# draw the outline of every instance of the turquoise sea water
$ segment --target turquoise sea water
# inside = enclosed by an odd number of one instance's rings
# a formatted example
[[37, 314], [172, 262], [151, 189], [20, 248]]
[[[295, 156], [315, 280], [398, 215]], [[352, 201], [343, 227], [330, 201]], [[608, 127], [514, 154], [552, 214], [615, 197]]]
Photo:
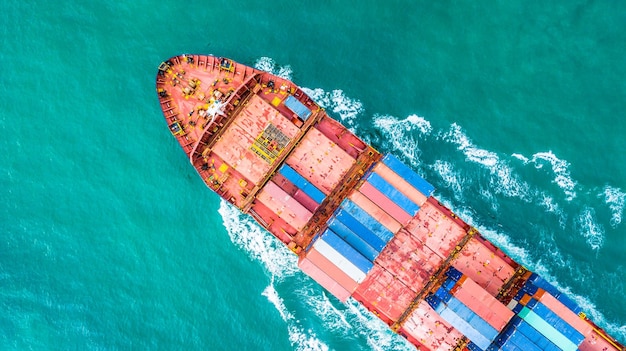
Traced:
[[513, 257], [571, 294], [598, 324], [626, 343], [626, 221], [623, 217], [626, 198], [626, 3], [589, 1], [468, 3], [419, 1], [361, 1], [356, 7], [349, 2], [159, 1], [61, 3], [5, 0], [0, 15], [0, 86], [3, 102], [0, 117], [0, 350], [232, 350], [407, 350], [412, 348], [352, 301], [343, 306], [295, 268], [295, 257], [208, 190], [194, 172], [163, 121], [153, 84], [159, 62], [179, 53], [212, 53], [288, 76], [307, 89], [338, 119], [380, 150], [397, 154], [436, 186], [438, 197]]

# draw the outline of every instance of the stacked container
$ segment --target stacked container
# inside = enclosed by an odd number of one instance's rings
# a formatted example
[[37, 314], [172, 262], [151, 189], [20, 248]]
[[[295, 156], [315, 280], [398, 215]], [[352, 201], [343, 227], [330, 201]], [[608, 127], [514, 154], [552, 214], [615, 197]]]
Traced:
[[593, 330], [592, 326], [576, 314], [581, 310], [570, 298], [564, 299], [565, 303], [557, 298], [563, 296], [557, 289], [535, 273], [531, 273], [526, 282], [508, 306], [517, 314], [504, 332], [497, 339], [493, 349], [497, 346], [502, 349], [521, 350], [576, 350], [583, 341]]
[[446, 273], [448, 277], [434, 294], [429, 294], [425, 300], [441, 317], [467, 337], [475, 346], [482, 350], [486, 350], [513, 316], [513, 312], [473, 281], [451, 266]]

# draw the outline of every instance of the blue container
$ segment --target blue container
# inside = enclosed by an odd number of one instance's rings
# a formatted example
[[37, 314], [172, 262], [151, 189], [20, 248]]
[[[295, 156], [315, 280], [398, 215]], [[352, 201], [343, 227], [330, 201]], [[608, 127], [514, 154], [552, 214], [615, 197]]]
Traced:
[[385, 242], [385, 245], [393, 237], [393, 233], [385, 227], [373, 217], [366, 212], [359, 206], [349, 199], [344, 199], [340, 206], [349, 213], [352, 217], [358, 221], [375, 234]]
[[538, 288], [537, 286], [533, 284], [529, 279], [524, 285], [521, 290], [521, 292], [525, 293], [532, 296], [533, 295], [537, 292]]
[[378, 255], [380, 253], [367, 243], [364, 239], [360, 237], [343, 224], [337, 219], [334, 216], [328, 223], [328, 227], [337, 235], [364, 256], [372, 263]]
[[441, 317], [475, 344], [480, 348], [484, 350], [488, 348], [491, 343], [491, 341], [484, 336], [471, 325], [449, 308], [443, 308], [441, 312], [439, 313]]
[[522, 304], [518, 302], [512, 310], [515, 314], [517, 314], [524, 308], [524, 304], [523, 306]]
[[292, 183], [319, 204], [326, 198], [326, 195], [302, 176], [298, 173], [292, 168], [286, 164], [285, 164], [280, 168], [279, 173], [289, 180]]
[[483, 351], [482, 349], [472, 342], [470, 342], [467, 344], [467, 348], [471, 351]]
[[517, 348], [524, 351], [544, 351], [536, 345], [524, 335], [519, 331], [515, 330], [505, 344], [512, 344]]
[[339, 222], [362, 238], [371, 246], [378, 251], [382, 251], [386, 244], [386, 241], [382, 239], [349, 214], [347, 211], [340, 210], [335, 213], [335, 216]]
[[472, 326], [472, 328], [479, 332], [483, 336], [488, 339], [490, 344], [498, 336], [499, 332], [495, 328], [490, 325], [483, 319], [475, 313], [468, 307], [464, 305], [461, 301], [454, 297], [451, 297], [447, 303], [448, 308], [452, 310], [457, 315]]
[[538, 302], [535, 298], [531, 298], [526, 304], [526, 308], [527, 307], [532, 310], [537, 304]]
[[452, 296], [449, 291], [444, 288], [445, 287], [441, 287], [435, 292], [435, 296], [437, 296], [442, 302], [446, 303], [449, 301]]
[[289, 95], [284, 101], [284, 105], [288, 107], [290, 110], [298, 115], [300, 119], [305, 121], [310, 117], [312, 113], [310, 109], [309, 109], [292, 95]]
[[535, 307], [531, 310], [555, 328], [559, 332], [579, 347], [580, 343], [584, 340], [584, 336], [574, 328], [544, 305], [538, 302]]
[[456, 281], [449, 277], [444, 282], [442, 285], [447, 291], [449, 291], [453, 288], [456, 283]]
[[388, 154], [383, 157], [383, 164], [384, 164], [407, 181], [410, 184], [423, 194], [426, 196], [430, 196], [434, 192], [435, 188], [429, 183], [424, 179], [407, 166], [394, 156], [392, 154]]
[[574, 301], [564, 294], [561, 294], [561, 295], [557, 297], [557, 300], [564, 304], [567, 307], [576, 314], [578, 314], [582, 312], [582, 308], [575, 303]]
[[463, 275], [464, 274], [452, 266], [450, 266], [446, 272], [446, 275], [451, 278], [455, 281], [458, 281]]
[[535, 273], [532, 273], [528, 281], [532, 282], [535, 286], [543, 289], [555, 297], [558, 298], [561, 294], [559, 290], [544, 279]]
[[415, 215], [415, 213], [419, 210], [419, 206], [412, 201], [393, 186], [376, 173], [372, 172], [367, 178], [367, 182], [369, 183], [386, 196], [411, 216]]
[[517, 328], [518, 332], [519, 331], [537, 346], [542, 350], [551, 350], [560, 351], [560, 349], [547, 338], [542, 334], [526, 322], [523, 320]]
[[437, 296], [433, 294], [429, 294], [425, 299], [426, 302], [435, 310], [436, 310], [440, 307], [439, 306], [443, 304], [440, 298]]
[[342, 239], [334, 233], [329, 229], [327, 229], [320, 238], [344, 257], [361, 271], [366, 275], [373, 266], [373, 263], [371, 262]]

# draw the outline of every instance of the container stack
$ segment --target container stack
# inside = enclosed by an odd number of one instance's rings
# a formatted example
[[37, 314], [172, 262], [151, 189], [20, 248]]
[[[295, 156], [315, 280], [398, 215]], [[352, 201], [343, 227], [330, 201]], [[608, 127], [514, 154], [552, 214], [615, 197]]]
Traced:
[[572, 300], [564, 296], [554, 287], [535, 273], [531, 273], [526, 282], [508, 306], [516, 315], [507, 328], [497, 339], [491, 349], [518, 350], [577, 350], [586, 337], [593, 331], [593, 327], [577, 314], [582, 310]]
[[425, 300], [438, 314], [452, 326], [463, 334], [477, 347], [481, 350], [486, 350], [504, 328], [513, 315], [512, 311], [472, 280], [451, 266], [445, 275], [449, 276], [435, 293], [428, 295]]
[[[377, 259], [392, 240], [420, 209], [435, 188], [394, 157], [388, 155], [370, 169], [363, 177], [360, 185], [343, 200], [326, 223], [327, 227], [322, 233], [314, 238], [305, 250], [306, 254], [300, 258], [299, 267], [316, 280], [331, 293], [344, 302], [350, 297], [361, 283], [365, 284], [358, 297], [364, 300], [379, 300], [368, 302], [371, 309], [373, 304], [381, 308], [380, 315], [387, 315], [389, 320], [398, 318], [411, 301], [416, 289], [424, 284], [414, 284], [416, 279], [427, 280], [436, 267], [432, 267], [417, 277], [412, 277], [408, 270], [403, 278], [398, 278], [391, 267], [387, 264], [408, 258], [400, 255], [401, 244], [409, 240], [406, 232], [393, 242], [392, 249], [385, 254], [381, 264]], [[290, 167], [285, 164], [279, 171], [282, 180], [297, 187], [303, 206], [312, 211], [325, 199], [325, 194]], [[386, 289], [389, 297], [387, 302], [380, 300], [380, 294]], [[406, 307], [396, 302], [403, 297], [406, 301]], [[423, 245], [414, 243], [412, 251], [420, 249]], [[376, 277], [364, 283], [368, 274]], [[415, 257], [415, 261], [421, 260], [425, 257]]]

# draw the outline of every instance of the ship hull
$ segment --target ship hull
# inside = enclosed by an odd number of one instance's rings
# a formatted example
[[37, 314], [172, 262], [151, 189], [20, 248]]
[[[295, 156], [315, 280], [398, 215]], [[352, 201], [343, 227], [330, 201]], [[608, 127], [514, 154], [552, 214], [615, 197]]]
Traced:
[[590, 321], [574, 302], [539, 276], [513, 260], [437, 200], [432, 185], [391, 154], [383, 155], [333, 119], [299, 87], [290, 81], [225, 58], [200, 55], [180, 55], [160, 64], [157, 76], [157, 94], [167, 125], [200, 177], [210, 189], [254, 219], [298, 256], [298, 266], [339, 300], [355, 299], [420, 350], [577, 350], [624, 350], [624, 346]]

